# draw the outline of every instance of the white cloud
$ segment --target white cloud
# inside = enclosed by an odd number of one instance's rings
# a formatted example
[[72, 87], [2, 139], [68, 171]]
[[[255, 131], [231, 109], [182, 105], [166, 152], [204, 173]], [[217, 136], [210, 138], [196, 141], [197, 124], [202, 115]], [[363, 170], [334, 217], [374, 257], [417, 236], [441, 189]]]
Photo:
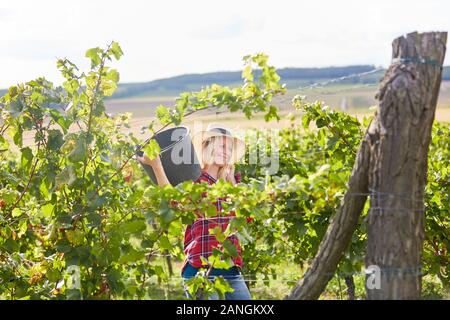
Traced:
[[87, 63], [83, 57], [86, 49], [95, 46], [104, 46], [112, 40], [118, 40], [126, 54], [115, 66], [120, 70], [122, 82], [144, 81], [186, 73], [196, 73], [221, 70], [239, 70], [242, 65], [242, 55], [262, 51], [270, 55], [271, 63], [277, 67], [296, 66], [302, 67], [359, 64], [388, 65], [390, 61], [391, 43], [394, 38], [411, 31], [450, 30], [450, 20], [446, 17], [450, 6], [447, 1], [429, 1], [421, 3], [403, 0], [356, 1], [352, 0], [330, 1], [241, 1], [235, 0], [219, 1], [147, 1], [141, 0], [117, 1], [95, 0], [66, 1], [46, 0], [36, 1], [21, 1], [0, 3], [0, 39], [2, 46], [0, 53], [0, 88], [43, 75], [53, 81], [60, 81], [55, 65], [57, 57], [66, 57], [87, 68]]

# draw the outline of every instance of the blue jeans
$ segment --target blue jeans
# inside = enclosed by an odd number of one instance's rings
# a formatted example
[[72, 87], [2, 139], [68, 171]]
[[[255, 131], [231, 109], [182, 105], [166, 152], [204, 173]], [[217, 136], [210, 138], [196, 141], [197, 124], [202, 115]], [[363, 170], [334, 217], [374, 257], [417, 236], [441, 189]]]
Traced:
[[[209, 276], [209, 280], [214, 280], [214, 276], [222, 276], [229, 283], [230, 287], [234, 289], [234, 292], [225, 292], [225, 300], [251, 300], [251, 296], [247, 286], [243, 277], [238, 267], [235, 266], [229, 269], [217, 269], [213, 268]], [[194, 267], [188, 263], [183, 271], [182, 276], [185, 281], [195, 276], [198, 270], [199, 269]], [[219, 297], [217, 293], [213, 293], [212, 295], [207, 298], [210, 300], [219, 300]], [[187, 289], [185, 285], [185, 293], [188, 298], [192, 298]]]

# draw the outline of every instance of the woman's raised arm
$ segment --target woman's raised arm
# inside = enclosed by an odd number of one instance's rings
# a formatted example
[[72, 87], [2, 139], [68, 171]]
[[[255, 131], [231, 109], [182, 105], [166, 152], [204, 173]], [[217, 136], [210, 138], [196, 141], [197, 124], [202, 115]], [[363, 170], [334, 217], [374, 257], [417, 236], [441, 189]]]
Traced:
[[136, 155], [136, 159], [142, 163], [145, 164], [150, 165], [152, 168], [156, 178], [159, 186], [164, 186], [170, 183], [165, 172], [160, 158], [159, 155], [154, 159], [152, 160], [146, 155], [145, 154], [142, 156]]

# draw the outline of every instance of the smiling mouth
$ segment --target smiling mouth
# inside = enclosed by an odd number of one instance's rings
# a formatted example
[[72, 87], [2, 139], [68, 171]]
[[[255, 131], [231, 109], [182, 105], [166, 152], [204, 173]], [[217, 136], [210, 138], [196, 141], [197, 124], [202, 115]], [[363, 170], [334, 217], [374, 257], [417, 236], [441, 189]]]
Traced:
[[224, 155], [220, 155], [222, 156], [218, 156], [218, 159], [222, 159], [221, 160], [226, 162], [228, 159], [228, 157]]

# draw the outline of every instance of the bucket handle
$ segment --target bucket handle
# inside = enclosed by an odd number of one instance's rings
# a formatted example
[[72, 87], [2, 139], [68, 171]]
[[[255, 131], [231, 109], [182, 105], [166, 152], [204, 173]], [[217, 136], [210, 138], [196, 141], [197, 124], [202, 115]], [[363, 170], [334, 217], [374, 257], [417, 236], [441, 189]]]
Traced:
[[[178, 140], [177, 140], [168, 146], [160, 150], [159, 155], [170, 149], [175, 144], [182, 140], [185, 137], [181, 136], [183, 137], [178, 138]], [[137, 149], [136, 153], [137, 155], [142, 157], [144, 153], [144, 152], [140, 150], [141, 146], [139, 145], [137, 145], [136, 148]]]

